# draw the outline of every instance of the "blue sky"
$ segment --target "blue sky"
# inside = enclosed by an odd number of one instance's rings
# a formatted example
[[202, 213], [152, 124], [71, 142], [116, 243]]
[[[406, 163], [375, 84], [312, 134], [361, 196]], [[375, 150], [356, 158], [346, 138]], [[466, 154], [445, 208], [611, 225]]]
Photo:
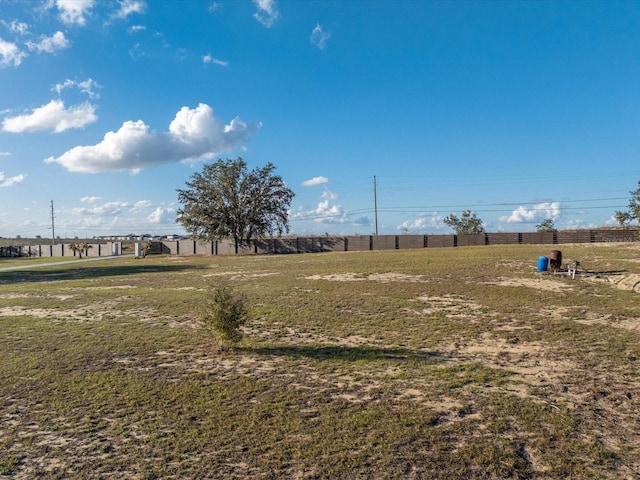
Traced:
[[547, 217], [560, 229], [611, 225], [614, 211], [624, 210], [640, 176], [640, 1], [493, 1], [133, 0], [0, 0], [0, 236], [51, 237], [51, 201], [54, 205], [56, 235], [85, 237], [132, 233], [170, 234], [183, 232], [176, 222], [177, 192], [206, 161], [243, 156], [251, 169], [271, 162], [296, 195], [290, 211], [291, 234], [370, 234], [375, 232], [374, 181], [376, 177], [378, 233], [451, 233], [442, 218], [469, 208], [482, 219], [487, 231], [530, 231]]

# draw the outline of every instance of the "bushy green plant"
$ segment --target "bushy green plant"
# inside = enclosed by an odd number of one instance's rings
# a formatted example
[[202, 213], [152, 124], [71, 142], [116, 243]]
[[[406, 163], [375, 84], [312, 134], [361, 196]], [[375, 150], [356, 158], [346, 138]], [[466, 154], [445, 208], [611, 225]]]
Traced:
[[218, 345], [223, 348], [236, 344], [242, 339], [242, 332], [240, 327], [246, 323], [249, 313], [246, 295], [234, 289], [227, 281], [219, 280], [212, 283], [206, 291], [200, 310], [200, 318], [205, 327], [212, 332]]

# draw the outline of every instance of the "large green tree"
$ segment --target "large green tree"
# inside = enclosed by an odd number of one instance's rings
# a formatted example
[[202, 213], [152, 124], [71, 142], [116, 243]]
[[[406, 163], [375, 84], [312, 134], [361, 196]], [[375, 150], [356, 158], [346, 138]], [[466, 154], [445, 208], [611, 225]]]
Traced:
[[263, 167], [249, 171], [246, 162], [241, 158], [234, 160], [227, 159], [204, 165], [203, 170], [194, 174], [185, 189], [178, 189], [178, 198], [182, 206], [177, 213], [177, 219], [193, 237], [211, 240], [230, 237], [234, 240], [236, 254], [240, 245], [246, 245], [253, 239], [260, 236], [289, 233], [288, 210], [295, 193], [286, 186], [282, 178], [274, 174], [275, 166], [269, 162]]
[[477, 217], [477, 215], [470, 210], [466, 210], [462, 212], [460, 217], [454, 214], [450, 214], [442, 221], [452, 228], [457, 235], [466, 234], [480, 234], [485, 232], [481, 219]]
[[630, 192], [631, 196], [629, 200], [628, 209], [626, 212], [622, 211], [615, 211], [614, 217], [622, 227], [634, 221], [640, 222], [640, 179], [638, 182], [638, 188], [635, 190]]

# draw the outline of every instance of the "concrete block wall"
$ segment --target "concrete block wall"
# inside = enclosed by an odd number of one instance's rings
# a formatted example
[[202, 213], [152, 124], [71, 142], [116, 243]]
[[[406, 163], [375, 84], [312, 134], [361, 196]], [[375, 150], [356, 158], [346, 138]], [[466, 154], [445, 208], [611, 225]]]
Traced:
[[368, 251], [372, 249], [372, 236], [354, 236], [345, 238], [347, 251]]
[[485, 234], [464, 234], [462, 235], [456, 235], [456, 246], [478, 246], [487, 244], [487, 239]]
[[425, 248], [426, 244], [426, 235], [400, 235], [397, 237], [398, 249], [408, 249]]
[[487, 233], [486, 236], [488, 245], [507, 244], [520, 244], [520, 233]]
[[390, 250], [398, 248], [398, 236], [392, 235], [383, 235], [381, 236], [373, 236], [371, 243], [371, 250]]
[[521, 234], [521, 243], [526, 244], [554, 244], [555, 240], [555, 234], [552, 232], [526, 232]]
[[454, 247], [456, 240], [455, 235], [454, 235], [428, 235], [426, 243], [427, 248]]

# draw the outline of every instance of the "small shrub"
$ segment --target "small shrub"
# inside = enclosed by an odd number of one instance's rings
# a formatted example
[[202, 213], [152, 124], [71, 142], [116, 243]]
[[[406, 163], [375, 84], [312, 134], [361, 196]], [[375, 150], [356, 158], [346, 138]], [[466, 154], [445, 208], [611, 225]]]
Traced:
[[237, 343], [242, 339], [242, 332], [240, 327], [246, 323], [249, 314], [246, 297], [243, 293], [236, 291], [228, 282], [219, 280], [208, 288], [202, 303], [200, 314], [200, 318], [205, 327], [212, 332], [219, 346], [224, 348]]

